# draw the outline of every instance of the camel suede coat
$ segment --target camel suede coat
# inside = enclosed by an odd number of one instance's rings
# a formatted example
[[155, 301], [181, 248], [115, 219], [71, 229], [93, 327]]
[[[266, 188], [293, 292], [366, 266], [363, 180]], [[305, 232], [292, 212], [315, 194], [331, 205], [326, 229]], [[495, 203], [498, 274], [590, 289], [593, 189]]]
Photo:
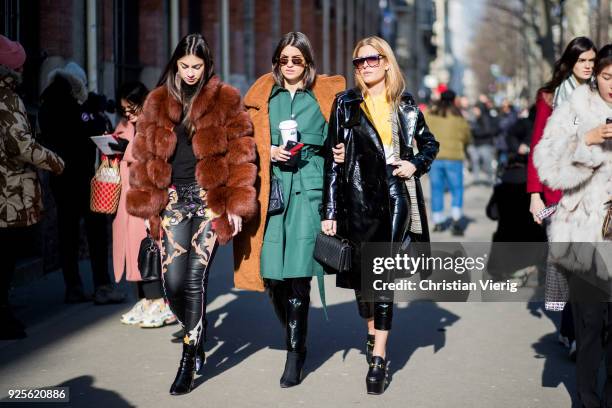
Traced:
[[[252, 123], [241, 101], [238, 90], [222, 82], [214, 75], [202, 89], [193, 102], [190, 118], [196, 130], [191, 141], [196, 159], [196, 180], [199, 186], [207, 191], [207, 207], [220, 216], [213, 221], [218, 240], [222, 245], [231, 240], [232, 230], [227, 217], [228, 213], [241, 216], [246, 223], [257, 211], [256, 192], [254, 186], [257, 173], [255, 144]], [[152, 90], [147, 99], [137, 125], [137, 134], [133, 143], [132, 151], [135, 161], [130, 168], [130, 189], [127, 195], [127, 209], [130, 214], [150, 220], [152, 236], [159, 236], [160, 220], [159, 213], [167, 206], [168, 196], [167, 189], [170, 185], [172, 168], [168, 161], [175, 151], [177, 139], [173, 129], [180, 122], [182, 111], [181, 103], [170, 95], [165, 85]]]
[[[263, 281], [260, 270], [260, 259], [267, 214], [270, 188], [270, 151], [271, 147], [269, 114], [268, 109], [268, 100], [275, 83], [272, 74], [268, 73], [259, 78], [248, 91], [245, 97], [245, 104], [254, 126], [258, 158], [258, 171], [256, 185], [259, 211], [254, 218], [243, 226], [243, 231], [234, 240], [235, 284], [237, 288], [260, 291], [264, 290]], [[319, 104], [322, 114], [328, 122], [335, 95], [345, 89], [345, 79], [341, 76], [329, 76], [318, 75], [312, 90]]]

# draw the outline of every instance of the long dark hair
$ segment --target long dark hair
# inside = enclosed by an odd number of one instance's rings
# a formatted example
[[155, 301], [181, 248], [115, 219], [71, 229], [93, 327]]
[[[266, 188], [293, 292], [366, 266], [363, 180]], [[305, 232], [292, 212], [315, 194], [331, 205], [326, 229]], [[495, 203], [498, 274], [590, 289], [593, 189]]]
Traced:
[[125, 100], [134, 105], [138, 110], [142, 109], [146, 98], [149, 92], [146, 86], [142, 83], [138, 81], [129, 81], [122, 84], [119, 88], [117, 92], [117, 106], [120, 112], [123, 112], [121, 105], [121, 100]]
[[573, 68], [581, 54], [591, 50], [597, 53], [597, 49], [594, 43], [588, 37], [576, 37], [569, 42], [560, 59], [555, 62], [554, 66], [552, 79], [539, 89], [539, 92], [554, 93], [557, 87], [572, 74]]
[[280, 40], [273, 54], [272, 61], [272, 73], [275, 81], [278, 86], [284, 87], [284, 78], [281, 71], [279, 60], [282, 50], [288, 46], [292, 46], [300, 50], [305, 60], [305, 69], [303, 75], [303, 89], [310, 89], [314, 84], [316, 76], [316, 67], [314, 61], [314, 55], [311, 44], [307, 36], [300, 32], [289, 32]]
[[459, 109], [455, 104], [456, 93], [451, 90], [447, 90], [442, 93], [440, 98], [432, 107], [430, 111], [432, 115], [440, 116], [445, 118], [449, 113], [452, 115], [462, 117], [462, 115]]
[[[211, 50], [204, 36], [198, 33], [192, 33], [183, 37], [176, 47], [169, 62], [163, 72], [157, 86], [166, 86], [170, 95], [180, 102], [183, 107], [184, 123], [188, 130], [188, 134], [191, 135], [193, 131], [193, 127], [188, 118], [191, 111], [192, 101], [196, 99], [202, 89], [214, 74], [214, 65]], [[197, 84], [194, 93], [187, 98], [181, 90], [183, 81], [178, 74], [178, 60], [187, 55], [194, 55], [204, 61], [204, 71], [200, 80]]]
[[[601, 48], [601, 49], [597, 55], [595, 62], [593, 73], [593, 79], [600, 75], [603, 70], [610, 65], [612, 65], [612, 44], [608, 44]], [[591, 82], [591, 88], [596, 91], [597, 88], [597, 81], [595, 80]]]

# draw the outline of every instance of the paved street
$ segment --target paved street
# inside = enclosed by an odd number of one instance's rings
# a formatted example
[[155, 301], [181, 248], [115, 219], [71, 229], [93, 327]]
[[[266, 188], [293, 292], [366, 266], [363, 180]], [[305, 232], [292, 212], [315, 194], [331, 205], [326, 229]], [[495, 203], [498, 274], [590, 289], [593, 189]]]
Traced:
[[[541, 306], [516, 303], [445, 303], [417, 302], [397, 305], [388, 351], [392, 381], [384, 396], [366, 396], [364, 380], [367, 368], [362, 352], [366, 330], [358, 316], [352, 292], [335, 288], [333, 276], [326, 278], [329, 320], [325, 320], [315, 284], [313, 290], [305, 380], [300, 386], [290, 389], [279, 389], [278, 382], [284, 363], [282, 334], [266, 294], [231, 290], [230, 248], [221, 248], [211, 274], [208, 313], [209, 333], [205, 374], [196, 380], [197, 387], [191, 394], [179, 397], [168, 396], [168, 389], [174, 377], [180, 354], [180, 345], [172, 342], [172, 334], [179, 326], [149, 330], [120, 325], [119, 316], [130, 308], [133, 301], [118, 306], [62, 305], [63, 286], [60, 272], [46, 275], [44, 279], [14, 291], [13, 299], [18, 315], [27, 323], [29, 337], [23, 341], [0, 342], [0, 390], [49, 386], [69, 386], [72, 406], [77, 407], [353, 407], [570, 407], [574, 384], [573, 364], [566, 358], [566, 350], [557, 343], [555, 326], [558, 316], [544, 313]], [[466, 190], [466, 215], [470, 219], [465, 240], [480, 242], [489, 241], [495, 225], [483, 215], [490, 192], [486, 187], [471, 187]], [[436, 241], [449, 240], [450, 233], [434, 234]], [[123, 288], [132, 293], [131, 285]]]

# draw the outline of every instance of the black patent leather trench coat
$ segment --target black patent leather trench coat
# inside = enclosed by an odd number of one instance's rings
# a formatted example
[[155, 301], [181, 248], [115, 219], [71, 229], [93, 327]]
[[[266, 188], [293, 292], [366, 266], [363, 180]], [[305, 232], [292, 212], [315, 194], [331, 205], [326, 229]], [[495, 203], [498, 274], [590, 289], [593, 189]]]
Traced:
[[[360, 89], [354, 88], [336, 95], [330, 119], [325, 162], [323, 200], [321, 211], [321, 220], [338, 220], [338, 235], [350, 240], [354, 245], [352, 269], [347, 276], [338, 276], [337, 285], [341, 287], [360, 288], [360, 244], [367, 242], [391, 242], [391, 211], [389, 203], [389, 189], [387, 181], [385, 155], [381, 139], [374, 126], [360, 108], [363, 98]], [[429, 242], [429, 238], [425, 202], [419, 177], [428, 172], [439, 150], [439, 144], [426, 125], [423, 115], [416, 105], [412, 96], [407, 92], [402, 95], [398, 110], [400, 129], [400, 158], [414, 164], [417, 170], [414, 175], [416, 183], [417, 200], [423, 234], [417, 234], [407, 231], [405, 236], [410, 238], [412, 242]], [[334, 162], [331, 147], [339, 143], [345, 143], [345, 161], [341, 165]], [[413, 140], [417, 143], [418, 153], [413, 153]]]

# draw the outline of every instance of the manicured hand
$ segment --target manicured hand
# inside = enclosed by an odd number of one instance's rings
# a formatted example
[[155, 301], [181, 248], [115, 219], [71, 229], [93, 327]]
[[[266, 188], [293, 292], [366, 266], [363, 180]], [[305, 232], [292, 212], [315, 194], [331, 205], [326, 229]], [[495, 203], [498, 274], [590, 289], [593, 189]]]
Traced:
[[228, 220], [233, 229], [232, 236], [233, 237], [235, 237], [238, 233], [242, 231], [242, 217], [239, 216], [234, 214], [229, 213], [227, 214]]
[[605, 140], [612, 138], [612, 124], [604, 124], [592, 129], [585, 134], [584, 138], [586, 145], [602, 144]]
[[345, 147], [344, 143], [339, 143], [341, 144], [338, 144], [334, 147], [332, 149], [334, 160], [334, 162], [340, 164], [344, 163], [345, 157]]
[[536, 215], [546, 207], [539, 193], [532, 193], [531, 195], [530, 206], [530, 213], [532, 214], [534, 222], [538, 224], [542, 224], [542, 220]]
[[394, 161], [393, 165], [397, 167], [392, 174], [396, 176], [408, 179], [413, 176], [417, 169], [411, 162], [404, 160]]
[[273, 161], [280, 162], [285, 162], [290, 159], [291, 155], [290, 151], [285, 150], [285, 145], [280, 145], [282, 146], [273, 146], [271, 150], [271, 157]]
[[325, 220], [321, 222], [321, 228], [323, 233], [327, 235], [332, 236], [336, 235], [337, 229], [337, 221], [335, 220]]

